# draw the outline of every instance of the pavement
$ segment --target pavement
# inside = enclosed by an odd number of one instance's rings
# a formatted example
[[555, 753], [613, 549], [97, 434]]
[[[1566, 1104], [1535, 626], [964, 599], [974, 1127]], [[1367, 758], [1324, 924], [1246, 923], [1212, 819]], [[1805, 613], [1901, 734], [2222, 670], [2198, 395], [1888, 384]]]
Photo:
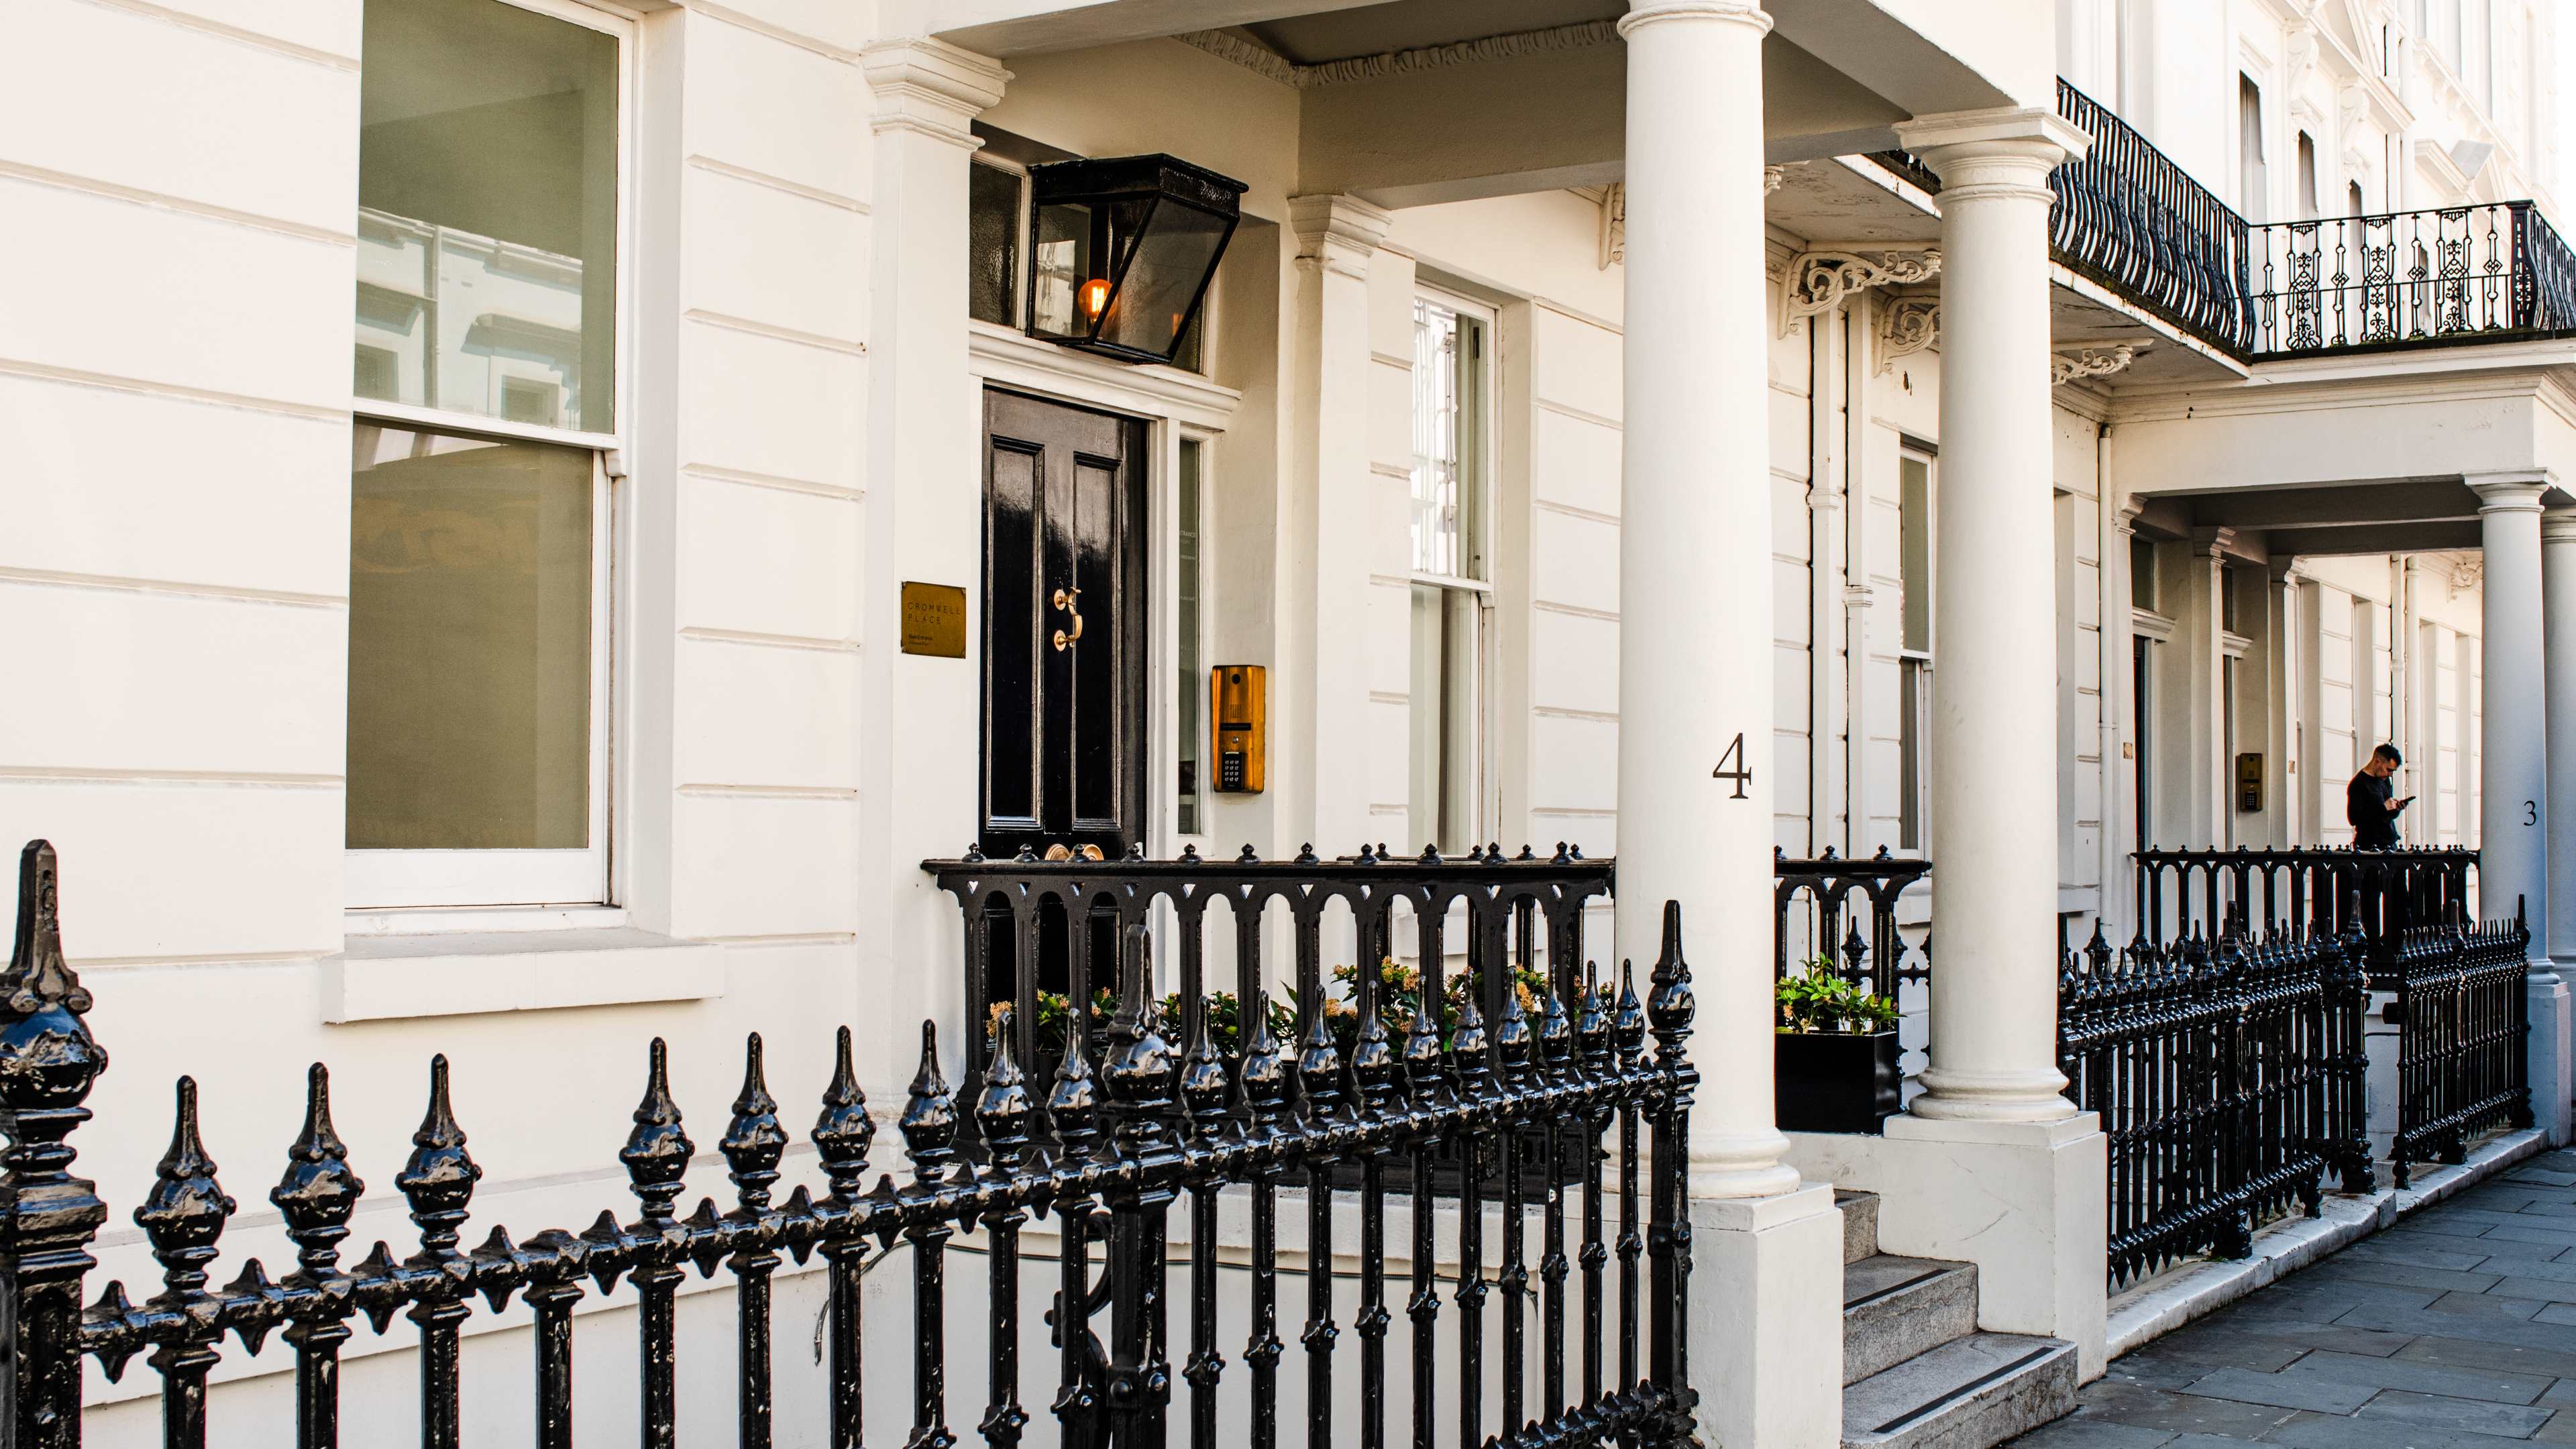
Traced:
[[2576, 1446], [2576, 1149], [2538, 1156], [2112, 1362], [2105, 1377], [2080, 1391], [2076, 1413], [2013, 1441], [2013, 1449], [2228, 1449], [2248, 1442], [2322, 1449], [2498, 1449], [2503, 1440]]

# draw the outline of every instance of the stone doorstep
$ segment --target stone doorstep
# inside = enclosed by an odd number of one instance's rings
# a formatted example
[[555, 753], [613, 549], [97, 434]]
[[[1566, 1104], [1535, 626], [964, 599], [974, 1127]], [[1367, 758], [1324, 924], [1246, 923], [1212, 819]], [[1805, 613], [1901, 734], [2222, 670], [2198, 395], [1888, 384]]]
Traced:
[[2382, 1188], [2368, 1196], [2326, 1195], [2322, 1218], [2285, 1217], [2255, 1234], [2253, 1255], [2241, 1260], [2188, 1259], [2113, 1295], [2108, 1304], [2107, 1353], [2113, 1359], [2203, 1317], [2337, 1251], [2499, 1175], [2515, 1164], [2549, 1149], [2543, 1133], [2535, 1128], [2496, 1135], [2470, 1153], [2462, 1164], [2415, 1171], [2409, 1189]]

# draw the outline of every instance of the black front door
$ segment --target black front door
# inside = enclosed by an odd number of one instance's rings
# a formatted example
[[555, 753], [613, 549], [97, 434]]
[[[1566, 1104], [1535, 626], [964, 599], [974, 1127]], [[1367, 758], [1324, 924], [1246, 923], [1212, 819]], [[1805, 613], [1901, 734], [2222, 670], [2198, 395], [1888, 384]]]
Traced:
[[983, 718], [980, 847], [986, 854], [1013, 855], [1023, 847], [1116, 857], [1145, 839], [1145, 562], [1144, 427], [1140, 421], [989, 389], [985, 394]]

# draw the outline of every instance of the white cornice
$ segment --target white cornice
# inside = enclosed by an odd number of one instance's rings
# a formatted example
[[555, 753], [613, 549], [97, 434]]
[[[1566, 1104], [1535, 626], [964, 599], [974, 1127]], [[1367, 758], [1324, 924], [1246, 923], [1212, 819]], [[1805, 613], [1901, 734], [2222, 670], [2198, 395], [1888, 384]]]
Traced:
[[1595, 21], [1511, 33], [1429, 47], [1392, 51], [1315, 64], [1300, 64], [1252, 41], [1223, 30], [1185, 32], [1172, 37], [1283, 85], [1303, 90], [1452, 67], [1589, 49], [1618, 42], [1617, 22]]

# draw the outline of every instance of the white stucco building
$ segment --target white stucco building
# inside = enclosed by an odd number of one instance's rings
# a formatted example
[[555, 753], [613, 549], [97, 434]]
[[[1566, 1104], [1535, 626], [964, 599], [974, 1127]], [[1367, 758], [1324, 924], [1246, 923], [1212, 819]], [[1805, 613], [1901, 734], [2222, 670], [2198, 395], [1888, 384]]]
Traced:
[[[2576, 266], [2554, 230], [2553, 0], [1392, 0], [366, 0], [18, 0], [0, 20], [0, 531], [0, 836], [60, 849], [66, 945], [112, 1057], [75, 1146], [112, 1212], [91, 1280], [158, 1278], [129, 1218], [167, 1139], [170, 1079], [192, 1074], [240, 1209], [226, 1251], [292, 1259], [263, 1195], [318, 1059], [369, 1192], [353, 1242], [411, 1234], [390, 1183], [438, 1052], [483, 1171], [475, 1222], [578, 1224], [625, 1199], [622, 1142], [648, 1037], [667, 1038], [680, 1101], [718, 1123], [757, 1029], [779, 1097], [806, 1111], [845, 1023], [879, 1115], [900, 1109], [924, 1018], [954, 1055], [984, 1020], [962, 973], [959, 913], [922, 861], [1055, 845], [1214, 858], [1571, 842], [1620, 868], [1583, 948], [1648, 959], [1662, 902], [1683, 902], [1701, 991], [1692, 1162], [1704, 1429], [1732, 1446], [1840, 1443], [1833, 1185], [1882, 1191], [1889, 1250], [1978, 1264], [1980, 1328], [2065, 1341], [2085, 1378], [2104, 1362], [2099, 1124], [2058, 1097], [2052, 1030], [2059, 932], [2130, 931], [2133, 849], [2347, 843], [2340, 789], [2379, 740], [2404, 750], [2409, 843], [2484, 847], [2483, 891], [2530, 898], [2549, 953], [2576, 958], [2576, 701], [2576, 589], [2576, 411]], [[1922, 1097], [1879, 1138], [1782, 1135], [1773, 1125], [1771, 857], [1931, 856], [1905, 920], [1936, 931], [1938, 974], [1911, 1010]], [[1085, 307], [1086, 242], [1033, 216], [1032, 179], [1056, 162], [1162, 153], [1243, 188], [1203, 308], [1174, 293], [1175, 363], [1139, 363], [1046, 341]], [[524, 1312], [467, 1325], [467, 1439], [525, 1440]], [[232, 1348], [215, 1372], [215, 1443], [277, 1442], [294, 1414], [282, 1357]], [[624, 1298], [582, 1303], [583, 1424], [632, 1425]], [[1210, 671], [1264, 670], [1262, 788], [1226, 789]], [[410, 1414], [412, 1340], [402, 1326], [349, 1345], [348, 1402]], [[153, 1376], [90, 1369], [89, 1443], [148, 1442]], [[780, 1276], [781, 1401], [820, 1375], [804, 1350], [821, 1280], [793, 1265]], [[681, 1326], [690, 1362], [730, 1363], [725, 1283], [689, 1281]], [[2538, 962], [2533, 988], [2558, 1134], [2569, 1114], [2565, 994]], [[731, 1376], [683, 1390], [684, 1438], [728, 1432]], [[780, 1416], [780, 1443], [826, 1443], [811, 1403]], [[872, 1438], [903, 1434], [894, 1388], [869, 1401]]]

